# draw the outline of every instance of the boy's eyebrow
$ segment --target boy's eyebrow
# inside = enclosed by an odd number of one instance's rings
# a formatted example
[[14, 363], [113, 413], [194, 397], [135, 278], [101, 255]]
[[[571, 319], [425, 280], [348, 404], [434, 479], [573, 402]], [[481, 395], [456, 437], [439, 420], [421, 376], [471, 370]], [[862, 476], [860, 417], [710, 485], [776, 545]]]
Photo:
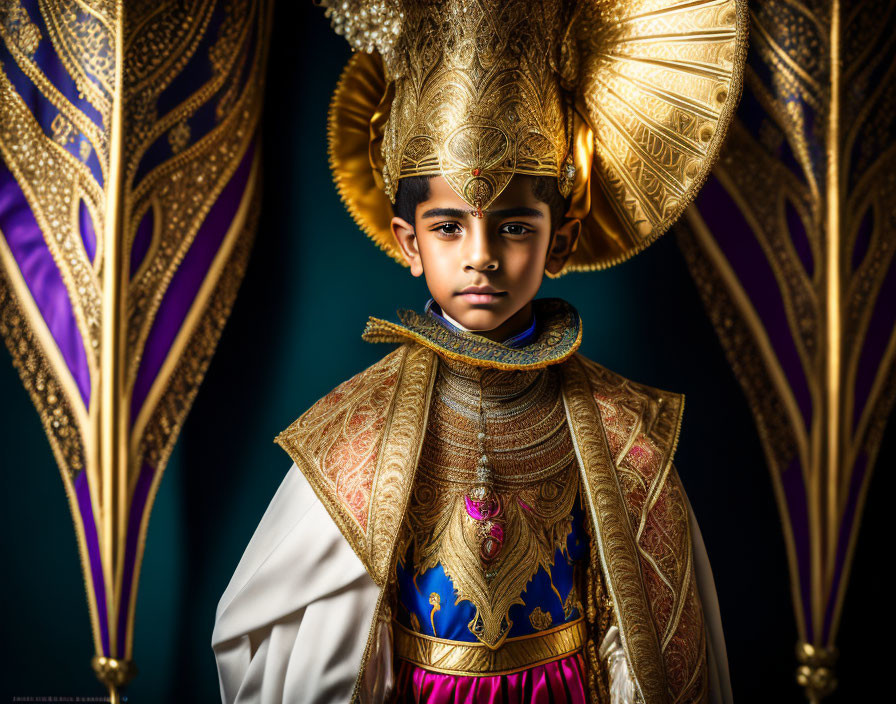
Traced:
[[[496, 210], [486, 210], [485, 213], [490, 217], [500, 218], [511, 217], [529, 217], [542, 218], [543, 214], [538, 210], [533, 208], [522, 206]], [[424, 212], [420, 218], [442, 217], [457, 218], [462, 218], [473, 213], [473, 211], [454, 208], [433, 208]]]
[[471, 213], [472, 211], [453, 208], [434, 208], [426, 211], [420, 216], [423, 218], [438, 217], [461, 218]]
[[534, 208], [520, 206], [498, 210], [486, 210], [485, 212], [488, 216], [497, 218], [516, 217], [529, 217], [542, 218], [543, 216], [542, 212]]

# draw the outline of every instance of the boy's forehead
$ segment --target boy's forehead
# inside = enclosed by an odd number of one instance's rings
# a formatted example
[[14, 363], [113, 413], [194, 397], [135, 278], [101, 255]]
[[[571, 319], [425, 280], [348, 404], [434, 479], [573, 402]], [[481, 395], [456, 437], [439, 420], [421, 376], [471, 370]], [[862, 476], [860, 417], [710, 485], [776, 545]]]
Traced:
[[[507, 186], [484, 212], [487, 213], [522, 206], [535, 207], [543, 202], [534, 195], [532, 184], [532, 177], [521, 175], [515, 175]], [[430, 179], [428, 198], [419, 205], [431, 205], [435, 204], [441, 207], [463, 210], [472, 213], [473, 209], [455, 192], [444, 178], [440, 176], [435, 176]]]

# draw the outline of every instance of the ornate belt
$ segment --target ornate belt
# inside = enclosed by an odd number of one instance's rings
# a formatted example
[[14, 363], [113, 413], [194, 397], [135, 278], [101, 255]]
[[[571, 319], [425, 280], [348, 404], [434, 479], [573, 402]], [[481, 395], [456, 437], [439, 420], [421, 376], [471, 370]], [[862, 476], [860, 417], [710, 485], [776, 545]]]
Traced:
[[581, 618], [551, 629], [516, 638], [507, 638], [499, 648], [492, 649], [482, 643], [446, 640], [414, 632], [393, 621], [395, 655], [425, 670], [444, 674], [476, 676], [509, 674], [564, 658], [583, 649], [587, 636], [586, 624]]

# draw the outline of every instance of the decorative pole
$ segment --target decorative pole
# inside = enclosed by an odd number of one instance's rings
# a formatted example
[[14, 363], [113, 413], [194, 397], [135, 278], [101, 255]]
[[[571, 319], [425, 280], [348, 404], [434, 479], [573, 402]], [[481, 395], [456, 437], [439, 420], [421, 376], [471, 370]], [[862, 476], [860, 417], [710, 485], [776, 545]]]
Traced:
[[744, 94], [719, 163], [679, 230], [680, 242], [707, 309], [751, 405], [769, 467], [782, 520], [790, 570], [793, 602], [799, 634], [797, 678], [810, 702], [818, 702], [835, 689], [836, 635], [866, 494], [896, 389], [896, 119], [892, 108], [896, 47], [890, 40], [896, 25], [893, 9], [864, 4], [844, 9], [839, 0], [811, 6], [776, 0], [751, 2], [751, 48], [747, 61]]
[[258, 136], [271, 6], [270, 0], [198, 0], [188, 3], [133, 5], [122, 0], [101, 0], [87, 4], [11, 0], [0, 5], [0, 331], [38, 411], [59, 466], [76, 529], [94, 641], [93, 669], [117, 703], [120, 689], [134, 676], [133, 631], [139, 574], [151, 506], [169, 456], [226, 321], [246, 265], [256, 224], [260, 151]]

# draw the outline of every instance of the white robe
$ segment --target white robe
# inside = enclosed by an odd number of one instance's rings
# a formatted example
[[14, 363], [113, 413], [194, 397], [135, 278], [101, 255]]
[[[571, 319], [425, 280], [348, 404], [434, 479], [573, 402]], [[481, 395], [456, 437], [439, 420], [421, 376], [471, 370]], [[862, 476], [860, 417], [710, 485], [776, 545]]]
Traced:
[[[357, 678], [380, 591], [297, 467], [293, 464], [270, 503], [218, 605], [212, 638], [223, 704], [330, 704], [349, 701]], [[710, 704], [732, 704], [727, 658], [716, 592], [703, 540], [692, 511], [688, 503], [697, 583], [704, 611], [707, 635]], [[391, 647], [388, 628], [378, 628], [364, 683], [365, 701], [378, 702], [391, 686]]]

